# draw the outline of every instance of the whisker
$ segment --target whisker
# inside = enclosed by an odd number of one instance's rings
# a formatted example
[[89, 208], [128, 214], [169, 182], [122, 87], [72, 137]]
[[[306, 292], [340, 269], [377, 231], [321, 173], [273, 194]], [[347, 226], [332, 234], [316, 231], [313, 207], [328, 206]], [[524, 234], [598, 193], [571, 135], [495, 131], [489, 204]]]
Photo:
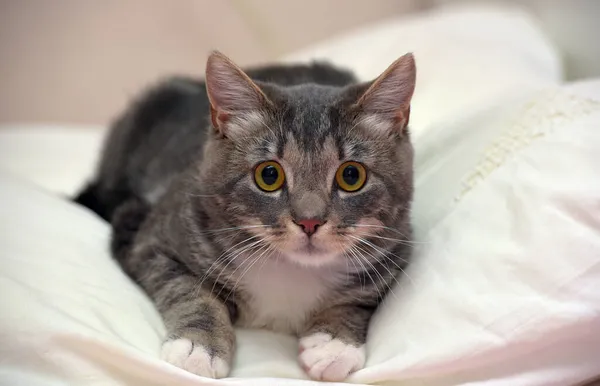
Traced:
[[366, 233], [355, 232], [354, 231], [352, 235], [346, 235], [349, 236], [361, 236], [365, 238], [374, 238], [374, 239], [390, 241], [396, 244], [404, 245], [408, 247], [413, 247], [416, 245], [426, 244], [424, 243], [420, 243], [416, 241], [411, 241], [399, 239], [397, 239], [390, 237], [386, 237], [374, 235], [370, 233]]
[[[363, 256], [361, 255], [365, 260], [365, 261], [373, 270], [378, 276], [382, 283], [384, 283], [385, 287], [396, 297], [396, 295], [389, 284], [383, 276], [375, 266], [367, 259]], [[374, 258], [374, 260], [379, 262], [380, 263], [381, 263], [375, 256], [361, 248], [357, 245], [353, 246], [360, 252], [361, 252], [365, 253]], [[391, 276], [394, 280], [395, 279], [395, 275], [388, 269], [388, 267], [383, 264], [381, 264], [388, 272]]]
[[[224, 272], [227, 267], [237, 256], [237, 254], [243, 253], [256, 247], [257, 242], [255, 242], [250, 245], [244, 246], [241, 248], [214, 261], [206, 272], [199, 281], [195, 288], [194, 293], [194, 298], [202, 290], [202, 286], [207, 278], [217, 269], [222, 262], [232, 257], [235, 252], [235, 254], [231, 260], [220, 270], [218, 278]], [[213, 293], [217, 281], [215, 280], [212, 287], [210, 292]]]
[[414, 287], [415, 285], [414, 281], [403, 268], [388, 256], [389, 255], [395, 256], [397, 258], [406, 263], [408, 263], [408, 261], [388, 251], [382, 249], [366, 240], [350, 235], [350, 237], [356, 240], [378, 252], [384, 258], [388, 261], [395, 265], [395, 267], [399, 269], [409, 280]]
[[381, 230], [385, 230], [393, 232], [398, 234], [401, 236], [406, 238], [406, 235], [398, 229], [382, 225], [370, 224], [351, 224], [350, 227], [359, 228], [375, 228]]
[[[374, 260], [379, 262], [388, 273], [392, 279], [393, 280], [399, 285], [400, 285], [396, 277], [396, 274], [393, 273], [385, 263], [380, 261], [375, 255], [357, 245], [355, 247], [360, 251], [372, 257]], [[386, 283], [389, 290], [393, 294], [395, 298], [397, 298], [391, 287], [383, 277], [380, 273], [379, 273], [382, 280]]]
[[357, 258], [357, 262], [361, 265], [362, 269], [362, 272], [365, 272], [369, 278], [376, 291], [379, 298], [383, 298], [381, 294], [380, 290], [375, 281], [369, 272], [367, 268], [363, 263], [363, 258], [362, 260], [360, 254], [357, 253], [355, 248], [353, 247], [355, 246], [351, 246], [349, 250], [349, 252], [353, 254]]
[[425, 244], [428, 242], [418, 242], [407, 240], [393, 238], [380, 236], [371, 234], [369, 233], [358, 233], [358, 232], [354, 234], [356, 234], [360, 236], [370, 237], [389, 241], [393, 241], [393, 242], [408, 246], [412, 246], [414, 244]]
[[[361, 276], [361, 271], [355, 261], [355, 259], [352, 255], [348, 253], [348, 252], [344, 247], [343, 252], [344, 258], [349, 260], [352, 264], [354, 273], [358, 274], [359, 279], [361, 286], [361, 291], [364, 291], [364, 280], [362, 274]], [[338, 245], [339, 243], [341, 247], [341, 243], [338, 240]]]
[[205, 231], [199, 232], [202, 234], [206, 234], [223, 232], [230, 231], [249, 229], [258, 228], [270, 228], [274, 227], [271, 225], [262, 224], [258, 225], [250, 225], [233, 227], [216, 229], [210, 229]]
[[404, 263], [408, 263], [409, 262], [405, 259], [400, 257], [393, 253], [380, 248], [367, 240], [364, 239], [353, 235], [348, 235], [345, 237], [349, 237], [369, 246], [383, 254], [388, 255], [388, 254], [394, 256]]
[[[238, 285], [247, 272], [260, 260], [263, 255], [271, 249], [271, 245], [264, 245], [253, 253], [246, 261], [250, 260], [250, 258], [260, 251], [262, 251], [259, 255], [252, 260], [252, 261], [238, 278], [225, 299], [225, 303], [229, 298], [235, 291]], [[242, 265], [240, 265], [231, 274], [226, 281], [226, 283], [230, 281], [228, 280], [233, 277], [235, 273]], [[217, 296], [221, 293], [222, 289], [221, 290]]]
[[381, 225], [369, 224], [352, 224], [348, 226], [350, 227], [361, 228], [376, 228], [384, 230], [386, 230], [394, 232], [398, 234], [404, 238], [404, 241], [409, 241], [413, 243], [418, 243], [423, 244], [430, 243], [427, 241], [416, 241], [408, 240], [411, 238], [406, 235], [397, 229], [394, 228]]
[[[257, 235], [256, 235], [245, 239], [240, 242], [237, 243], [223, 252], [211, 265], [208, 269], [203, 276], [202, 283], [201, 281], [200, 286], [212, 271], [213, 272], [220, 263], [228, 258], [230, 255], [229, 251], [230, 251], [239, 245], [259, 237], [261, 237]], [[242, 247], [244, 248], [249, 247], [250, 245], [246, 246]]]
[[[241, 250], [236, 252], [234, 256], [230, 258], [229, 262], [225, 265], [215, 280], [212, 287], [211, 292], [213, 292], [215, 287], [224, 271], [241, 255], [253, 250], [252, 254], [247, 258], [249, 259], [258, 251], [259, 251], [264, 247], [265, 239], [260, 239], [257, 241], [253, 242], [251, 246], [244, 248]], [[246, 259], [239, 265], [235, 269], [230, 276], [234, 274], [246, 260]], [[228, 279], [224, 282], [227, 283]], [[218, 292], [221, 293], [222, 289]]]
[[[345, 264], [346, 264], [346, 282], [349, 283], [350, 281], [350, 267], [348, 261], [349, 260], [350, 260], [346, 252], [343, 248], [342, 243], [338, 240], [336, 242], [338, 246], [342, 252]], [[356, 266], [354, 266], [354, 270], [356, 270]]]
[[[215, 269], [224, 261], [231, 258], [231, 259], [221, 270], [217, 279], [218, 279], [223, 272], [232, 261], [236, 259], [238, 255], [254, 248], [262, 240], [257, 240], [259, 241], [254, 241], [250, 244], [242, 247], [230, 253], [224, 252], [214, 261], [199, 281], [199, 283], [196, 287], [194, 296], [196, 296], [201, 290], [204, 282]], [[249, 241], [259, 236], [253, 236], [235, 245], [237, 246], [242, 243]], [[217, 282], [215, 281], [211, 290], [212, 293]], [[235, 246], [228, 249], [228, 250], [232, 250]]]

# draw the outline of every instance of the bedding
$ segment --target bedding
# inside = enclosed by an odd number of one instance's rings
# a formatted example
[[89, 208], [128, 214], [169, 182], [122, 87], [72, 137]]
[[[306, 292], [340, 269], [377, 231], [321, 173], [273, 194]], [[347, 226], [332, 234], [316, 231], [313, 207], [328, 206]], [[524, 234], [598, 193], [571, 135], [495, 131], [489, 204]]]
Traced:
[[[600, 374], [600, 129], [600, 79], [560, 86], [560, 68], [556, 53], [524, 13], [510, 9], [485, 8], [390, 21], [370, 31], [359, 31], [297, 54], [294, 59], [327, 58], [337, 63], [354, 66], [361, 77], [368, 78], [405, 50], [414, 50], [419, 66], [419, 82], [414, 102], [412, 131], [416, 149], [416, 190], [414, 208], [417, 246], [412, 266], [375, 316], [369, 333], [367, 367], [348, 378], [348, 383], [408, 386], [487, 385], [533, 386], [574, 385]], [[107, 253], [109, 227], [91, 213], [63, 198], [82, 184], [94, 162], [104, 130], [36, 126], [0, 129], [0, 250], [0, 384], [25, 385], [121, 384], [126, 385], [311, 385], [296, 363], [297, 344], [294, 338], [264, 331], [238, 330], [238, 349], [231, 378], [223, 380], [202, 379], [157, 359], [164, 328], [150, 301], [120, 270]], [[437, 39], [424, 37], [432, 28]]]

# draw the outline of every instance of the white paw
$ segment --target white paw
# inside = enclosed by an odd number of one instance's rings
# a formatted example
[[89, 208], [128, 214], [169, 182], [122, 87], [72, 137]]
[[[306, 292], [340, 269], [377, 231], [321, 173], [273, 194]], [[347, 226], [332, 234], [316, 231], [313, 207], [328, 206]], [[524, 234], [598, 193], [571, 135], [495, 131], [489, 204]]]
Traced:
[[365, 363], [365, 351], [364, 346], [356, 347], [348, 344], [338, 339], [332, 339], [331, 335], [324, 333], [315, 333], [315, 334], [302, 338], [299, 343], [300, 349], [299, 361], [302, 366], [310, 377], [315, 380], [336, 382], [345, 380], [349, 374], [362, 368]]
[[162, 359], [174, 365], [190, 372], [204, 377], [213, 378], [222, 378], [227, 376], [229, 372], [229, 366], [226, 361], [216, 356], [211, 357], [205, 347], [197, 344], [193, 344], [191, 340], [183, 338], [170, 340], [163, 343], [161, 355]]

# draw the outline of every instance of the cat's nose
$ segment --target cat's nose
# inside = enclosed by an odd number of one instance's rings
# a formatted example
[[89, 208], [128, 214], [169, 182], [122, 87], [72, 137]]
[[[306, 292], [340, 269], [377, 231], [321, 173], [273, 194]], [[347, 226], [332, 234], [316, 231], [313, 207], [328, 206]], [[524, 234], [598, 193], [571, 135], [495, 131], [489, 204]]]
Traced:
[[310, 236], [316, 232], [319, 226], [321, 226], [324, 222], [316, 218], [313, 218], [309, 219], [303, 219], [296, 222], [296, 224], [300, 226], [307, 235]]

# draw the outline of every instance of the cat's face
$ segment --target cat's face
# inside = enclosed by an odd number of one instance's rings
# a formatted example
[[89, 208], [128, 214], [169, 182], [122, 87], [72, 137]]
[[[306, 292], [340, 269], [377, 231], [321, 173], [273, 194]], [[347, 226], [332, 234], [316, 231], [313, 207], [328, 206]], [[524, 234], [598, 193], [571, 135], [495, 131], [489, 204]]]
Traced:
[[239, 75], [240, 70], [225, 59], [219, 57], [207, 74], [207, 84], [213, 109], [213, 123], [219, 135], [209, 143], [203, 168], [204, 177], [220, 194], [218, 204], [224, 215], [233, 226], [240, 227], [253, 237], [248, 243], [256, 242], [261, 248], [252, 249], [249, 255], [270, 254], [302, 265], [363, 264], [365, 259], [376, 259], [389, 245], [386, 240], [410, 238], [399, 230], [408, 224], [409, 206], [412, 194], [412, 148], [406, 130], [409, 103], [414, 85], [414, 65], [411, 57], [405, 57], [404, 62], [396, 63], [374, 83], [344, 89], [313, 85], [279, 88], [266, 84], [256, 84]]

